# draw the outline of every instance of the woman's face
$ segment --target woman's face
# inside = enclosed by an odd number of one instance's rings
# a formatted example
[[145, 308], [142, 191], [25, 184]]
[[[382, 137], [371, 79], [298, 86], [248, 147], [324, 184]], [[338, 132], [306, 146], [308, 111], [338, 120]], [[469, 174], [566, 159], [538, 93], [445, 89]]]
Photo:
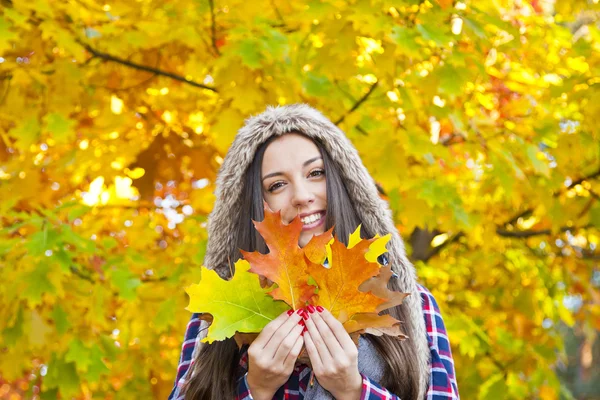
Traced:
[[299, 214], [303, 226], [298, 245], [303, 248], [313, 236], [325, 232], [325, 217], [327, 205], [326, 180], [323, 161], [318, 148], [310, 139], [298, 134], [290, 133], [281, 136], [269, 144], [265, 151], [261, 169], [262, 188], [264, 199], [272, 210], [277, 211], [281, 210], [281, 216], [284, 223], [288, 224]]

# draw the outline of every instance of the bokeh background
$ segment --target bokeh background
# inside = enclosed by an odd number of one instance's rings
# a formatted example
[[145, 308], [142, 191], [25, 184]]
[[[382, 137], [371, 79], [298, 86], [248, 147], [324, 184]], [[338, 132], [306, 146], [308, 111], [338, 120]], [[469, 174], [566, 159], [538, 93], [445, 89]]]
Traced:
[[600, 399], [600, 391], [600, 129], [600, 7], [597, 0], [176, 0], [0, 0], [0, 399], [165, 399], [171, 390], [188, 314], [184, 287], [199, 280], [206, 239], [206, 218], [212, 207], [215, 177], [228, 147], [245, 118], [272, 105], [305, 102], [317, 108], [348, 133], [391, 207], [421, 281], [437, 296], [450, 333], [462, 399]]

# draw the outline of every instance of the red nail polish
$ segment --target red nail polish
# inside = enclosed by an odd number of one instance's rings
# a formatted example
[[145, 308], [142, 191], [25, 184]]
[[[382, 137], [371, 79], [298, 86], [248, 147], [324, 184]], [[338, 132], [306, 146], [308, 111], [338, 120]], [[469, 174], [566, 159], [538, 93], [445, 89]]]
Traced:
[[299, 315], [301, 315], [305, 312], [304, 311], [303, 309], [299, 309], [295, 312]]
[[304, 326], [304, 320], [300, 320], [299, 322], [298, 320], [298, 325]]
[[305, 326], [302, 333], [303, 334], [307, 332], [307, 328]]
[[307, 308], [310, 313], [314, 313], [315, 309], [315, 307], [311, 305], [310, 304]]
[[302, 316], [303, 319], [306, 320], [310, 317], [309, 316], [307, 313], [303, 313]]
[[316, 308], [318, 312], [323, 312], [324, 310], [325, 309], [321, 306], [317, 306]]
[[287, 311], [287, 315], [290, 316], [295, 312], [293, 311], [295, 310], [291, 309]]

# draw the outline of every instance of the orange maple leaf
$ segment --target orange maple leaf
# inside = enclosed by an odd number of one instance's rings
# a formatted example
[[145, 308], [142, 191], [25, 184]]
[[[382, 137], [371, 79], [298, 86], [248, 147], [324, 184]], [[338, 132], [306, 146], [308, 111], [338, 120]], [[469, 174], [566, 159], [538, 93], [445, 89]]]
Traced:
[[343, 243], [336, 240], [330, 244], [330, 256], [328, 269], [322, 265], [309, 262], [308, 272], [318, 286], [318, 293], [315, 297], [317, 304], [327, 308], [337, 319], [342, 314], [351, 318], [356, 313], [372, 312], [386, 300], [373, 294], [359, 291], [359, 286], [365, 281], [379, 273], [380, 267], [377, 263], [366, 260], [365, 256], [375, 239], [363, 239], [351, 248], [347, 248]]
[[[295, 309], [304, 307], [306, 303], [314, 294], [315, 287], [308, 284], [307, 263], [305, 257], [305, 250], [301, 249], [298, 244], [303, 222], [297, 217], [289, 225], [284, 225], [281, 219], [280, 211], [274, 212], [265, 205], [265, 219], [261, 222], [254, 221], [255, 227], [264, 239], [270, 252], [265, 255], [258, 252], [251, 252], [241, 251], [243, 258], [249, 262], [251, 267], [250, 272], [264, 276], [278, 285], [269, 294], [278, 300], [283, 300]], [[305, 247], [313, 259], [319, 259], [325, 252], [325, 244], [331, 240], [331, 230], [321, 235], [315, 236]]]

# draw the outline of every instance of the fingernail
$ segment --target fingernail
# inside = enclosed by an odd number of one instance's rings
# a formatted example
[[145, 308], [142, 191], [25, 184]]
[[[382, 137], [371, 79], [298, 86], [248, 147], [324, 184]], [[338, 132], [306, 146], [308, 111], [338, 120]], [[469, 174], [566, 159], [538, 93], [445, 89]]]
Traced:
[[287, 315], [290, 316], [295, 312], [293, 311], [295, 310], [291, 309], [287, 311]]
[[310, 304], [307, 308], [310, 313], [314, 313], [315, 309], [315, 307], [311, 305]]
[[318, 312], [323, 312], [324, 310], [325, 309], [321, 306], [317, 306], [316, 308]]
[[298, 325], [300, 325], [304, 326], [304, 320], [300, 320], [299, 322], [298, 320]]
[[306, 331], [307, 333], [307, 329], [305, 326], [302, 333], [303, 335]]
[[303, 319], [306, 320], [310, 317], [309, 316], [307, 313], [303, 313], [302, 316]]
[[304, 311], [303, 309], [299, 309], [295, 312], [299, 315], [301, 315], [305, 312]]

